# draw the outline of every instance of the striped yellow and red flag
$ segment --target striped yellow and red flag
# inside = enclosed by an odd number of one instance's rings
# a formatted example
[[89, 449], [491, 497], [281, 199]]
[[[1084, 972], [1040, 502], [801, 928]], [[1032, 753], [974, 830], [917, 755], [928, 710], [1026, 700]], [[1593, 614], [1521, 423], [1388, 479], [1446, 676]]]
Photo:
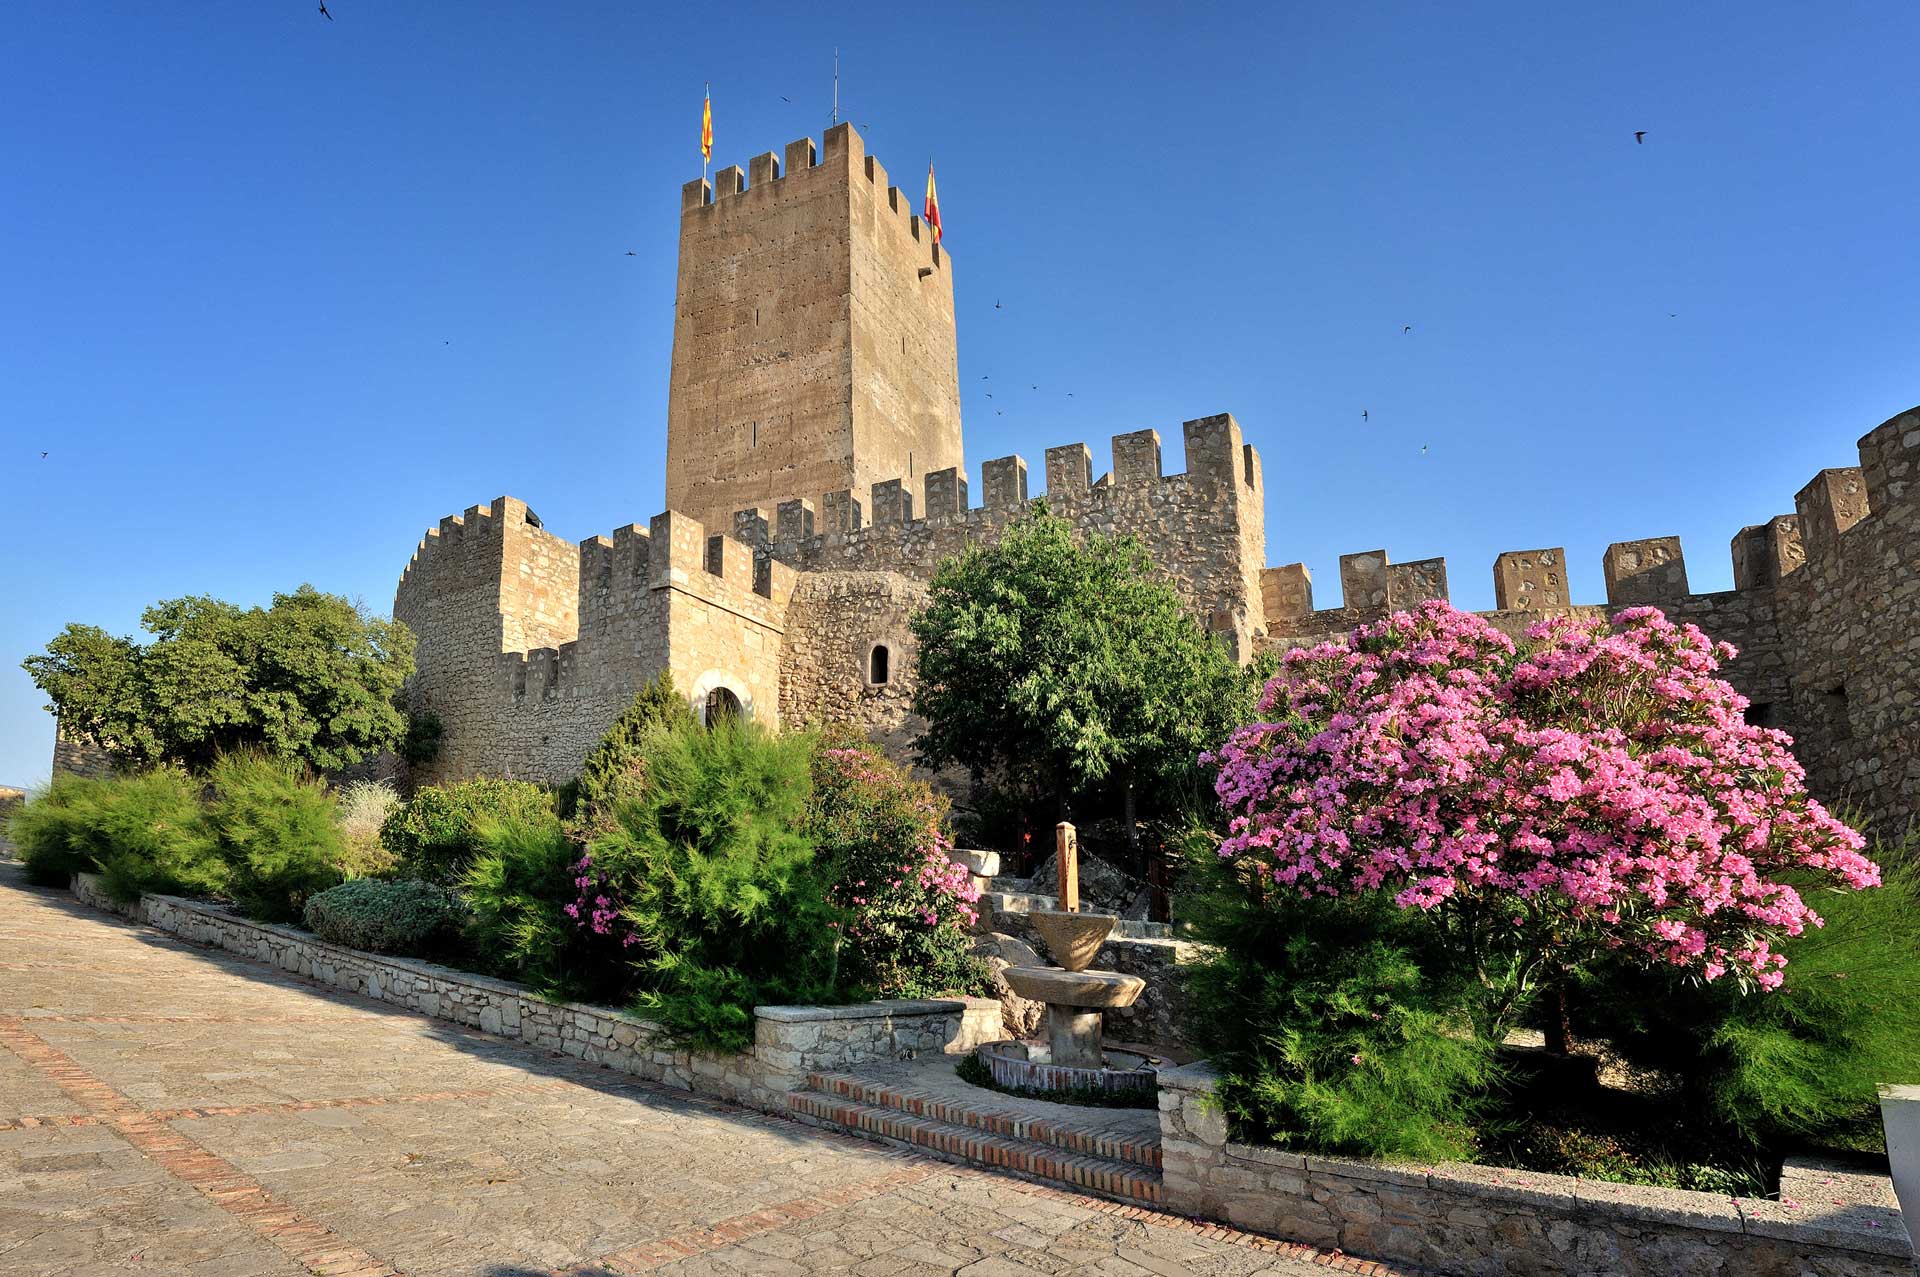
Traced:
[[703, 159], [703, 163], [710, 160], [712, 149], [713, 134], [710, 89], [710, 84], [707, 89], [706, 97], [703, 108], [703, 115], [701, 133], [701, 148]]
[[936, 245], [942, 241], [942, 227], [935, 182], [934, 167], [930, 160], [923, 214], [923, 220], [932, 230], [933, 240]]

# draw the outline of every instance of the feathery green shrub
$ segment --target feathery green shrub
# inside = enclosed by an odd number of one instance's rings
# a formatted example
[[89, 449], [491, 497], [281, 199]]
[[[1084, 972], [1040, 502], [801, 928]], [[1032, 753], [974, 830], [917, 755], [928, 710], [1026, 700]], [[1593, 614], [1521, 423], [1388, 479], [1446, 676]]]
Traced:
[[307, 897], [342, 881], [340, 865], [347, 843], [337, 823], [334, 798], [320, 781], [310, 778], [298, 763], [261, 754], [237, 753], [217, 759], [210, 773], [211, 799], [206, 810], [220, 853], [229, 866], [227, 892], [248, 916], [270, 921], [298, 920]]
[[354, 878], [309, 897], [303, 912], [305, 925], [324, 941], [371, 952], [430, 958], [454, 955], [459, 949], [469, 910], [459, 896], [445, 888], [415, 880], [385, 881], [369, 878]]
[[1491, 1045], [1460, 1031], [1452, 1013], [1462, 998], [1450, 975], [1427, 969], [1391, 902], [1377, 895], [1305, 900], [1273, 887], [1256, 866], [1221, 863], [1204, 837], [1191, 850], [1194, 893], [1186, 898], [1198, 938], [1219, 947], [1188, 973], [1192, 1002], [1188, 1024], [1221, 1073], [1217, 1094], [1236, 1138], [1331, 1154], [1421, 1160], [1467, 1156], [1474, 1146], [1473, 1121], [1497, 1075]]
[[606, 877], [621, 920], [647, 970], [648, 986], [637, 1007], [679, 1040], [706, 1049], [735, 1052], [751, 1044], [754, 1005], [837, 1001], [838, 912], [828, 899], [828, 881], [801, 829], [807, 819], [813, 739], [801, 734], [774, 736], [751, 722], [723, 718], [707, 730], [691, 725], [653, 730], [646, 742], [647, 775], [641, 794], [617, 807], [615, 827], [589, 846], [593, 871]]
[[481, 817], [473, 829], [479, 850], [467, 865], [459, 888], [473, 914], [467, 932], [478, 959], [497, 975], [527, 983], [548, 996], [601, 1003], [620, 1003], [630, 997], [639, 977], [628, 952], [615, 940], [582, 927], [566, 910], [578, 900], [578, 848], [550, 808], [529, 806]]
[[6, 828], [31, 882], [41, 886], [66, 887], [75, 873], [96, 871], [87, 842], [91, 823], [87, 816], [97, 781], [66, 773], [57, 773], [48, 786], [33, 795], [11, 814]]
[[389, 815], [381, 827], [381, 843], [394, 858], [398, 875], [446, 885], [458, 884], [482, 846], [477, 827], [484, 821], [512, 818], [518, 824], [544, 825], [544, 817], [552, 815], [552, 797], [546, 789], [530, 782], [483, 778], [424, 788]]
[[657, 730], [677, 730], [695, 727], [697, 720], [685, 699], [677, 691], [670, 671], [665, 671], [644, 687], [583, 762], [579, 777], [569, 785], [562, 815], [568, 819], [570, 832], [583, 843], [614, 829], [614, 813], [620, 804], [638, 798], [645, 786], [647, 741]]
[[31, 875], [42, 884], [64, 886], [74, 872], [99, 872], [107, 892], [117, 900], [133, 901], [143, 892], [201, 895], [222, 891], [227, 881], [226, 866], [218, 853], [201, 806], [198, 784], [178, 768], [165, 768], [93, 779], [62, 775], [17, 814], [10, 827]]

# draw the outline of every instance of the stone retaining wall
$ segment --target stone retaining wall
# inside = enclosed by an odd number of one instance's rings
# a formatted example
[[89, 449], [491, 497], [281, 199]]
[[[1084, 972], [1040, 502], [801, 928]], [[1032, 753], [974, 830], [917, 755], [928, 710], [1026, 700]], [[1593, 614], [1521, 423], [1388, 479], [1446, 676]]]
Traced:
[[1165, 1208], [1356, 1255], [1474, 1277], [1571, 1277], [1588, 1274], [1658, 1277], [1684, 1273], [1756, 1274], [1760, 1277], [1913, 1277], [1913, 1250], [1898, 1209], [1860, 1202], [1754, 1200], [1626, 1185], [1456, 1163], [1398, 1166], [1234, 1144], [1212, 1095], [1214, 1075], [1203, 1063], [1159, 1072]]
[[999, 1003], [989, 999], [882, 1001], [831, 1007], [756, 1007], [755, 1045], [749, 1052], [721, 1055], [691, 1051], [665, 1043], [658, 1025], [614, 1009], [544, 1000], [523, 986], [410, 958], [376, 955], [332, 944], [297, 929], [247, 920], [218, 905], [165, 895], [145, 895], [133, 906], [108, 898], [94, 874], [74, 878], [72, 891], [81, 902], [324, 984], [672, 1086], [782, 1115], [788, 1113], [787, 1092], [805, 1087], [808, 1073], [851, 1069], [876, 1060], [901, 1060], [932, 1052], [960, 1053], [1000, 1036]]

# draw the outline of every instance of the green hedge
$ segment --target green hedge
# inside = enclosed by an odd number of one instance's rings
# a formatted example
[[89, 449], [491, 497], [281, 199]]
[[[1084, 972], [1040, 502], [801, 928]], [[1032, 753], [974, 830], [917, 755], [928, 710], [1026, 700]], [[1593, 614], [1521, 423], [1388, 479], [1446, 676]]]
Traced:
[[306, 926], [322, 939], [348, 947], [379, 953], [428, 958], [450, 956], [461, 950], [462, 933], [470, 912], [458, 895], [442, 887], [415, 880], [386, 881], [360, 877], [312, 895], [303, 909]]
[[396, 874], [449, 886], [458, 885], [483, 847], [477, 829], [484, 822], [504, 820], [542, 824], [553, 814], [552, 796], [544, 787], [528, 782], [492, 779], [479, 779], [425, 788], [388, 816], [380, 831], [381, 842], [397, 863]]

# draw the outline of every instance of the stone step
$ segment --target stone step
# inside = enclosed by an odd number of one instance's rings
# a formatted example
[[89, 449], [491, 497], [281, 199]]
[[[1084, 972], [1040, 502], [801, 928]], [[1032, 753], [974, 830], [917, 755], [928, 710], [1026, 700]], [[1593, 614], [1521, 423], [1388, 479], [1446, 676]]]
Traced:
[[1160, 1171], [1132, 1163], [1067, 1152], [1052, 1145], [1000, 1135], [816, 1091], [794, 1091], [788, 1097], [791, 1112], [797, 1119], [921, 1151], [948, 1161], [1004, 1171], [1053, 1184], [1132, 1203], [1156, 1205], [1163, 1201]]
[[1107, 1109], [1084, 1106], [1068, 1106], [998, 1094], [967, 1084], [928, 1077], [929, 1085], [877, 1080], [844, 1074], [814, 1074], [809, 1077], [810, 1090], [955, 1126], [1053, 1147], [1068, 1152], [1157, 1170], [1162, 1165], [1157, 1110]]
[[[995, 915], [1032, 913], [1037, 910], [1053, 910], [1058, 908], [1058, 897], [1028, 892], [989, 891], [982, 894], [978, 906], [982, 912]], [[1130, 919], [1119, 919], [1110, 935], [1114, 938], [1129, 939], [1169, 939], [1173, 937], [1170, 924]]]

